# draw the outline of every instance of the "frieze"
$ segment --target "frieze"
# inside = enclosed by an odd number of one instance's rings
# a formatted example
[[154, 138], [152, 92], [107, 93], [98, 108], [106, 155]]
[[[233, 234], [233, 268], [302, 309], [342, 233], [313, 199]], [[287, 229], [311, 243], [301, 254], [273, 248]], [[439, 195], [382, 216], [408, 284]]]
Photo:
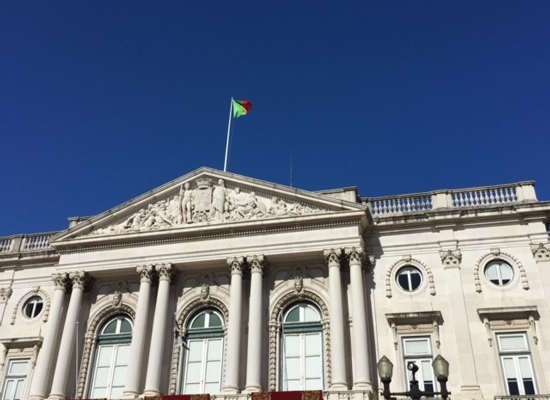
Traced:
[[178, 193], [170, 197], [159, 200], [142, 208], [137, 212], [114, 224], [93, 231], [88, 235], [108, 235], [151, 231], [182, 227], [191, 225], [264, 219], [299, 216], [314, 214], [325, 213], [329, 211], [297, 202], [288, 201], [276, 196], [259, 196], [253, 191], [245, 191], [239, 187], [227, 188], [223, 179], [219, 179], [216, 183], [210, 178], [200, 178], [192, 182], [187, 182], [181, 185]]

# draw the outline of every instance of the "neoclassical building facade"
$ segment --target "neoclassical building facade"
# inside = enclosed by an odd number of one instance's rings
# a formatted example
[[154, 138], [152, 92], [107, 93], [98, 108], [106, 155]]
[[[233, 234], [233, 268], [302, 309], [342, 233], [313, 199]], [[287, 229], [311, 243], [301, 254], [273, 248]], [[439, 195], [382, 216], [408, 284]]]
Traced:
[[204, 167], [94, 217], [71, 218], [67, 231], [0, 238], [0, 357], [1, 399], [114, 399], [209, 393], [211, 398], [243, 400], [258, 392], [322, 391], [324, 398], [364, 400], [382, 396], [375, 363], [384, 355], [394, 363], [392, 391], [406, 391], [410, 377], [405, 366], [412, 361], [420, 368], [416, 377], [424, 391], [439, 390], [430, 362], [440, 354], [451, 364], [448, 385], [454, 399], [550, 398], [550, 202], [537, 200], [534, 182], [379, 198], [361, 198], [356, 188], [309, 192]]

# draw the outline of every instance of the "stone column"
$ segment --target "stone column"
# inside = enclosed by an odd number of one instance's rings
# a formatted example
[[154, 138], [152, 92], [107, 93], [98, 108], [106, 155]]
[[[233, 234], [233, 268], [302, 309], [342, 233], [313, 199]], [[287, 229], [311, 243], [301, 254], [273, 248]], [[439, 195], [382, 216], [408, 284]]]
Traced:
[[169, 329], [167, 325], [168, 315], [169, 293], [170, 284], [173, 270], [171, 264], [161, 264], [156, 266], [156, 270], [158, 274], [159, 282], [156, 306], [154, 315], [148, 366], [147, 370], [144, 396], [156, 396], [160, 395], [160, 382], [162, 367], [162, 361], [164, 349], [166, 329]]
[[151, 279], [154, 270], [152, 265], [138, 266], [137, 271], [140, 276], [140, 287], [131, 345], [129, 362], [126, 380], [126, 385], [123, 396], [125, 398], [136, 398], [140, 393], [140, 382], [147, 330], [146, 332], [150, 302]]
[[349, 261], [351, 293], [351, 304], [353, 323], [353, 358], [354, 362], [353, 381], [353, 389], [360, 390], [367, 390], [372, 391], [372, 385], [370, 367], [369, 363], [371, 359], [370, 352], [370, 347], [368, 337], [368, 328], [366, 316], [366, 309], [364, 283], [362, 268], [364, 256], [364, 252], [362, 248], [357, 248], [353, 247], [345, 250], [347, 256]]
[[347, 390], [348, 388], [346, 369], [345, 342], [344, 337], [344, 323], [342, 297], [341, 277], [340, 272], [341, 250], [330, 249], [324, 251], [325, 260], [328, 266], [329, 274], [330, 328], [330, 334], [332, 370], [332, 382], [329, 390]]
[[462, 290], [461, 265], [461, 254], [459, 250], [449, 250], [447, 251], [440, 251], [441, 260], [445, 270], [448, 292], [453, 305], [453, 316], [452, 323], [455, 327], [455, 343], [459, 361], [458, 366], [460, 372], [461, 382], [460, 391], [464, 394], [464, 398], [483, 398], [479, 383], [478, 384], [476, 367], [471, 337], [469, 329], [469, 323], [464, 295]]
[[33, 374], [29, 395], [29, 400], [41, 400], [45, 398], [48, 384], [51, 379], [52, 363], [59, 332], [59, 328], [67, 284], [67, 274], [53, 274], [53, 279], [55, 283], [55, 287], [48, 321], [42, 345]]
[[256, 392], [261, 391], [262, 351], [263, 311], [263, 273], [265, 266], [265, 260], [263, 255], [246, 258], [251, 271], [251, 284], [249, 306], [248, 348], [247, 355], [246, 378], [246, 392]]
[[69, 277], [72, 283], [72, 291], [62, 334], [54, 376], [50, 395], [48, 399], [55, 400], [61, 400], [65, 399], [66, 390], [71, 358], [74, 348], [75, 332], [81, 305], [82, 296], [84, 289], [89, 277], [86, 272], [82, 271], [69, 273]]
[[223, 391], [226, 393], [239, 393], [239, 387], [240, 355], [241, 351], [240, 345], [241, 341], [242, 309], [242, 271], [244, 264], [244, 257], [235, 257], [227, 259], [231, 272], [229, 316], [228, 333], [226, 371], [225, 382]]

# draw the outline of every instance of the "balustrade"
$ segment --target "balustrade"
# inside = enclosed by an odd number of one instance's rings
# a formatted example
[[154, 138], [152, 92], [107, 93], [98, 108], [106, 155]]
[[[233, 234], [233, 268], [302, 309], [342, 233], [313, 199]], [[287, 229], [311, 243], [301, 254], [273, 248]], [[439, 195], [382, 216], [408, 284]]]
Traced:
[[11, 251], [13, 239], [11, 238], [7, 238], [3, 239], [0, 239], [0, 254], [3, 253], [7, 253]]

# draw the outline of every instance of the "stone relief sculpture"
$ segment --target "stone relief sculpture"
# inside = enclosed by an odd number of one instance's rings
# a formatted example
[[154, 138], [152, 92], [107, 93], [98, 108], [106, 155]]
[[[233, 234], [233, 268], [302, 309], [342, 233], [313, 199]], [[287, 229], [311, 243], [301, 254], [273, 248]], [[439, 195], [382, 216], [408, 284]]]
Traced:
[[215, 185], [212, 179], [200, 178], [193, 182], [185, 182], [179, 189], [178, 194], [166, 199], [162, 199], [141, 209], [121, 222], [110, 226], [94, 230], [91, 235], [117, 234], [157, 230], [184, 226], [190, 224], [213, 223], [295, 216], [322, 213], [328, 211], [294, 202], [290, 202], [278, 197], [258, 197], [254, 191], [244, 192], [239, 187], [227, 188], [223, 179], [219, 179]]

